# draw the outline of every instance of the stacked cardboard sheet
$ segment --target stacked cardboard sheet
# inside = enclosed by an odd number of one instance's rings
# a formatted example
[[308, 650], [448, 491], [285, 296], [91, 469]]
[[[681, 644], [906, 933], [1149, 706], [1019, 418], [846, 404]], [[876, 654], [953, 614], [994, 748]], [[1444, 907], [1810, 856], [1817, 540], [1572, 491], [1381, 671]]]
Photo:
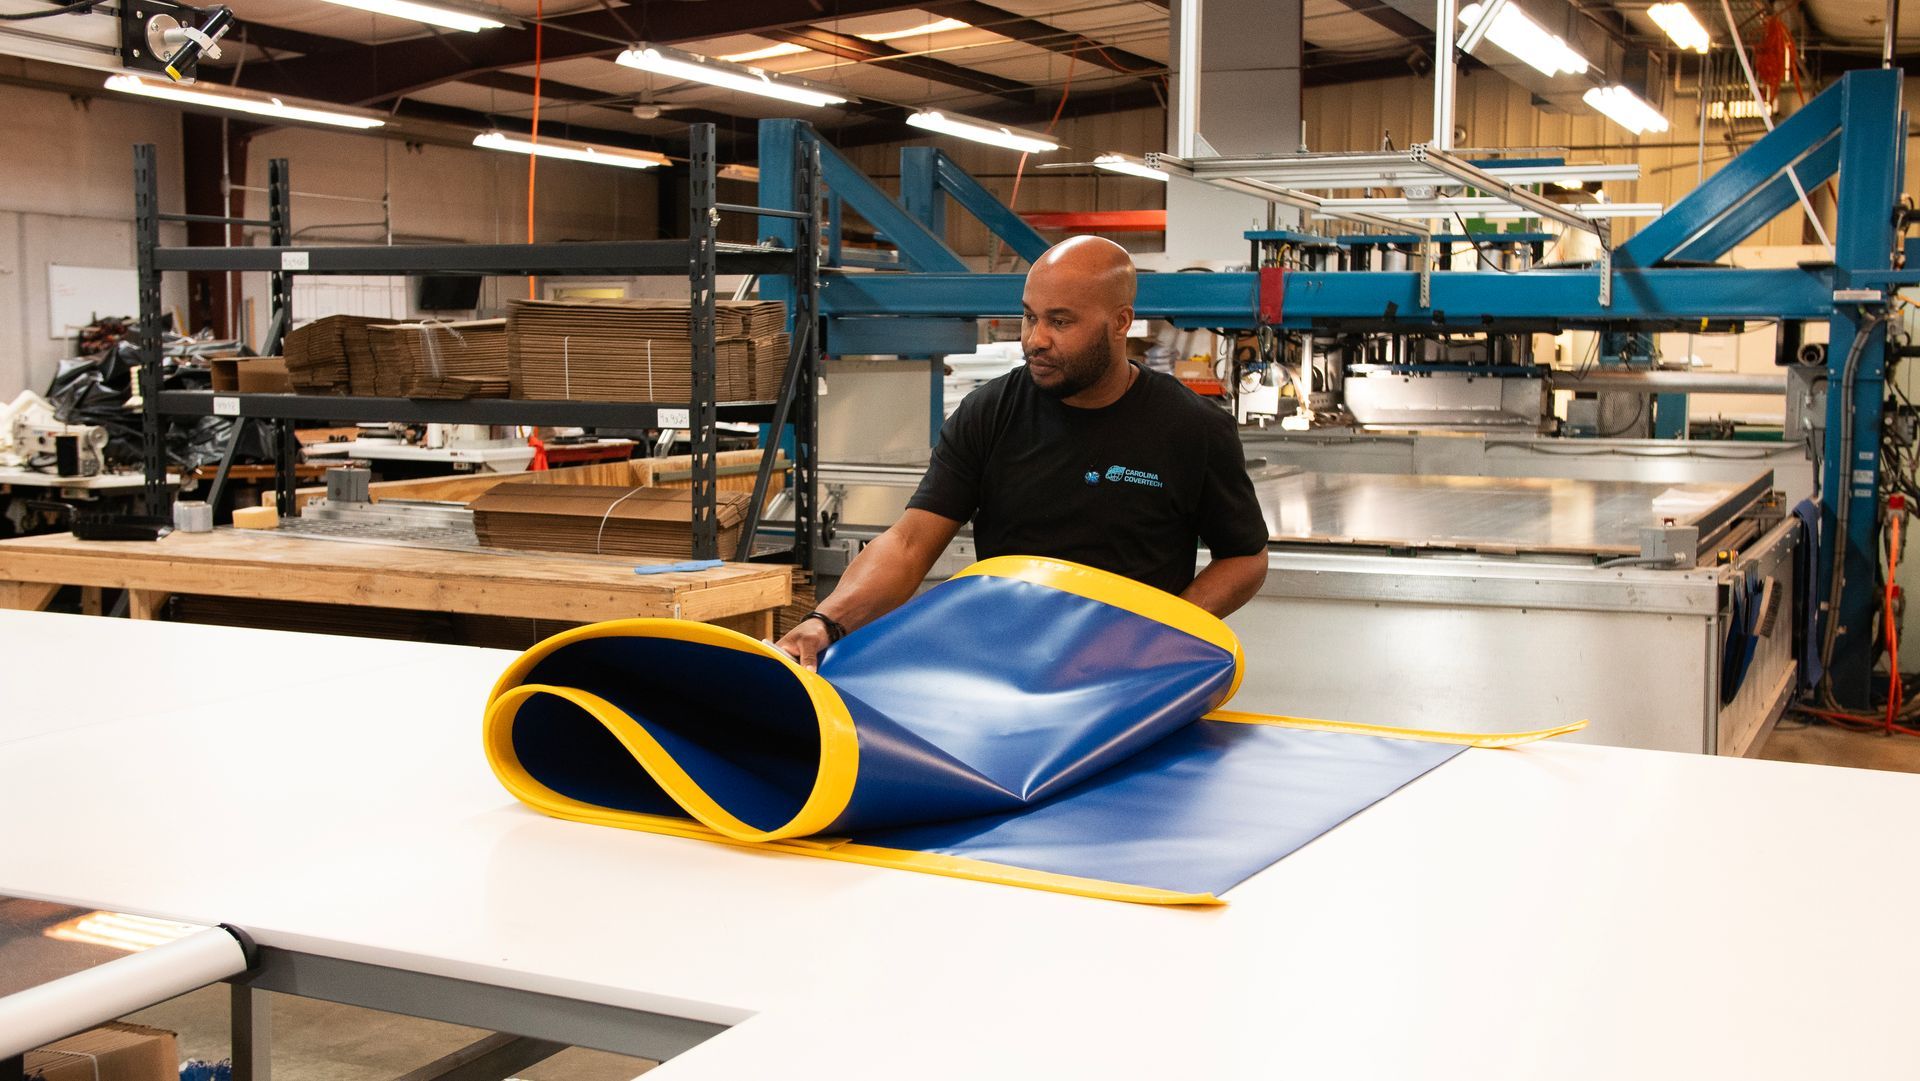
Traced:
[[[691, 550], [691, 491], [640, 487], [515, 482], [499, 485], [469, 504], [479, 541], [485, 547], [611, 555], [623, 557], [690, 558]], [[716, 496], [720, 552], [731, 553], [736, 547], [750, 493], [722, 491]]]
[[[515, 398], [626, 401], [683, 402], [691, 401], [691, 320], [688, 302], [655, 300], [516, 301], [509, 319], [509, 361]], [[784, 306], [777, 302], [723, 301], [716, 304], [715, 398], [725, 402], [758, 400], [760, 384], [777, 384], [778, 374], [757, 375], [757, 370], [778, 368], [773, 355], [785, 356]]]
[[437, 398], [505, 397], [509, 392], [507, 320], [501, 319], [446, 323], [436, 322], [392, 324], [367, 328], [375, 360], [375, 394], [385, 397]]
[[283, 348], [289, 379], [296, 392], [304, 394], [339, 394], [372, 395], [375, 391], [373, 351], [368, 338], [368, 328], [390, 321], [371, 317], [336, 315], [324, 317], [285, 334]]

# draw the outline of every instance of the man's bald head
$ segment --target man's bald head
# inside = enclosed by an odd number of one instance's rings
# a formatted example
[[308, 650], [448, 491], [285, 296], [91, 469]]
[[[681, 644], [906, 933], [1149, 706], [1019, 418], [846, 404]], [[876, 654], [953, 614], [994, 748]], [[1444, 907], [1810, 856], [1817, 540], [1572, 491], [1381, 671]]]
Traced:
[[1075, 236], [1051, 247], [1030, 267], [1023, 293], [1022, 343], [1033, 383], [1042, 391], [1075, 405], [1095, 405], [1124, 389], [1131, 381], [1125, 357], [1125, 334], [1134, 317], [1135, 271], [1127, 251], [1111, 241], [1093, 236]]
[[1038, 277], [1044, 285], [1052, 286], [1057, 283], [1077, 292], [1083, 292], [1088, 300], [1110, 308], [1131, 307], [1135, 299], [1136, 273], [1129, 254], [1120, 245], [1106, 238], [1088, 235], [1079, 235], [1064, 240], [1049, 248], [1031, 267], [1028, 277], [1029, 285]]

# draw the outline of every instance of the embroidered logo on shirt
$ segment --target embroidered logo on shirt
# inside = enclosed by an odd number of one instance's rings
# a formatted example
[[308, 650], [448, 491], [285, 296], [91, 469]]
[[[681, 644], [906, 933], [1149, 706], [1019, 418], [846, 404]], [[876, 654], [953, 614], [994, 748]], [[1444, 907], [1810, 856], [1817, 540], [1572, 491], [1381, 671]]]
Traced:
[[[1115, 464], [1104, 473], [1105, 481], [1132, 484], [1156, 488], [1163, 487], [1163, 483], [1156, 473], [1134, 470]], [[1088, 484], [1097, 483], [1095, 474], [1090, 471], [1087, 475]]]
[[1096, 471], [1089, 471], [1083, 475], [1086, 483], [1090, 485], [1099, 485], [1101, 478], [1101, 474]]

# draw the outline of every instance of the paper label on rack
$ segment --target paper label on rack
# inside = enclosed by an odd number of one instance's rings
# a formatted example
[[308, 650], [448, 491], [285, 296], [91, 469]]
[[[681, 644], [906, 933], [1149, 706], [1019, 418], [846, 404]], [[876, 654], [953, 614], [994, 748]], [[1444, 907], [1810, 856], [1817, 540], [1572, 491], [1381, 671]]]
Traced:
[[658, 410], [658, 427], [665, 428], [687, 429], [691, 426], [689, 409], [663, 409]]
[[238, 397], [215, 396], [212, 402], [212, 413], [216, 416], [238, 417], [241, 413], [241, 403]]
[[304, 271], [309, 269], [309, 253], [302, 251], [287, 251], [281, 253], [280, 267], [281, 271]]

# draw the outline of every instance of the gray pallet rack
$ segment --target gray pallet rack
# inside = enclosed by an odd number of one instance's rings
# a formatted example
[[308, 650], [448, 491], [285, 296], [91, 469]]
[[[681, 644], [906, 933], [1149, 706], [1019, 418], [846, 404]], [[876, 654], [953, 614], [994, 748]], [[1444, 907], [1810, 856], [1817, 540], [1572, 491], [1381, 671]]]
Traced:
[[[746, 526], [734, 560], [753, 558], [761, 511], [785, 426], [793, 424], [794, 543], [789, 551], [770, 554], [809, 569], [819, 539], [815, 399], [820, 356], [818, 304], [819, 168], [817, 148], [796, 150], [794, 202], [803, 212], [717, 202], [713, 124], [690, 126], [690, 207], [688, 239], [531, 244], [302, 247], [292, 245], [288, 162], [275, 158], [269, 166], [269, 218], [257, 220], [159, 212], [155, 146], [146, 143], [133, 148], [140, 312], [136, 329], [144, 413], [145, 504], [152, 516], [168, 513], [163, 429], [164, 417], [222, 415], [240, 418], [212, 486], [220, 491], [245, 422], [270, 423], [276, 431], [279, 504], [285, 513], [298, 513], [294, 495], [295, 421], [567, 425], [654, 429], [663, 408], [688, 411], [693, 460], [693, 555], [717, 559], [717, 421], [768, 421], [775, 436], [762, 455]], [[692, 297], [692, 402], [680, 403], [489, 399], [443, 400], [162, 391], [160, 274], [178, 272], [269, 272], [274, 312], [265, 344], [275, 354], [292, 318], [292, 277], [296, 274], [389, 275], [440, 274], [574, 276], [687, 274]], [[715, 278], [722, 272], [792, 277], [791, 350], [781, 392], [774, 402], [717, 405], [715, 386]], [[266, 226], [272, 243], [263, 247], [161, 247], [159, 223], [184, 221]], [[796, 235], [809, 241], [791, 246], [720, 244], [716, 232], [722, 213], [796, 219]]]

